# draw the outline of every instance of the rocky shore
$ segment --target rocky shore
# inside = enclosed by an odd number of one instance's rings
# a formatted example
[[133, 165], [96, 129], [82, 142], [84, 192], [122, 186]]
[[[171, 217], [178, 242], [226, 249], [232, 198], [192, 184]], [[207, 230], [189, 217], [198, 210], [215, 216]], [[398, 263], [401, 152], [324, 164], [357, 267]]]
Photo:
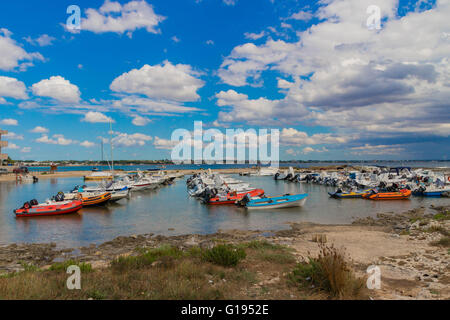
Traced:
[[254, 231], [222, 230], [214, 234], [202, 235], [165, 236], [150, 234], [121, 236], [97, 246], [93, 244], [87, 247], [60, 249], [55, 243], [43, 244], [13, 244], [0, 246], [0, 273], [20, 272], [31, 265], [43, 269], [48, 269], [53, 263], [65, 261], [70, 259], [90, 263], [94, 269], [107, 267], [114, 258], [136, 254], [142, 248], [154, 248], [167, 244], [183, 249], [197, 246], [209, 248], [218, 243], [239, 243], [264, 239], [272, 243], [284, 245], [291, 248], [299, 261], [308, 256], [318, 254], [318, 242], [325, 242], [345, 251], [359, 274], [364, 277], [368, 266], [375, 265], [381, 267], [382, 285], [381, 290], [373, 290], [370, 295], [374, 299], [450, 299], [450, 254], [448, 241], [450, 230], [450, 206], [440, 207], [420, 208], [401, 213], [381, 213], [375, 218], [356, 219], [352, 225], [321, 225], [306, 223], [295, 223], [290, 225], [290, 229], [278, 231]]

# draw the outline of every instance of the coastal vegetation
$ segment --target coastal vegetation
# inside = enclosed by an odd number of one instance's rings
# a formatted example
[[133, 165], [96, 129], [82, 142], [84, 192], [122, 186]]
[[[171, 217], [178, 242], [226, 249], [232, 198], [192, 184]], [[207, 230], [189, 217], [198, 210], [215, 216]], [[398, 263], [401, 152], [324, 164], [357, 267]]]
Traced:
[[[298, 282], [305, 269], [298, 264], [292, 250], [287, 247], [263, 241], [251, 241], [238, 244], [220, 243], [211, 248], [204, 248], [197, 246], [182, 249], [169, 245], [148, 249], [138, 248], [132, 255], [117, 257], [105, 268], [95, 269], [88, 263], [82, 263], [72, 260], [56, 263], [47, 268], [38, 268], [29, 264], [23, 271], [0, 277], [0, 299], [223, 299], [318, 299], [323, 298], [320, 292], [307, 286], [299, 286]], [[348, 273], [346, 263], [341, 256], [336, 256], [333, 250], [323, 249], [319, 258], [309, 258], [314, 267], [305, 266], [314, 277], [314, 281], [325, 284], [325, 276], [335, 280], [328, 284], [332, 298], [359, 298], [358, 281]], [[71, 263], [80, 266], [82, 286], [80, 290], [69, 290], [65, 287], [68, 275], [64, 272]]]
[[341, 251], [332, 246], [327, 246], [323, 244], [319, 244], [320, 250], [317, 257], [308, 257], [305, 262], [298, 263], [291, 275], [291, 280], [302, 288], [309, 288], [328, 295], [332, 298], [345, 299], [358, 299], [366, 297], [365, 278], [358, 278], [354, 273], [349, 262]]

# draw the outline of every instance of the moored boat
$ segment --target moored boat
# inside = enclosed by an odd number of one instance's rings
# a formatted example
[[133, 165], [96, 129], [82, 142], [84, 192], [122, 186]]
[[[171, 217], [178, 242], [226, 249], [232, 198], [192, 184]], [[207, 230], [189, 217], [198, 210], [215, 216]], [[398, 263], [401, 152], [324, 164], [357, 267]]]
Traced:
[[228, 194], [218, 195], [214, 195], [216, 196], [210, 198], [206, 197], [203, 201], [209, 204], [219, 205], [224, 204], [233, 204], [237, 201], [241, 200], [242, 198], [248, 194], [251, 197], [256, 197], [261, 196], [265, 193], [263, 189], [255, 189], [250, 191], [242, 193], [232, 192], [226, 193]]
[[72, 213], [76, 212], [83, 207], [82, 201], [78, 200], [63, 201], [59, 202], [53, 201], [48, 201], [42, 204], [37, 204], [37, 201], [33, 200], [30, 202], [26, 202], [22, 208], [14, 210], [16, 217], [26, 217], [43, 216], [60, 215]]
[[256, 209], [276, 209], [281, 208], [300, 207], [304, 205], [309, 194], [299, 194], [293, 195], [287, 194], [282, 196], [274, 197], [261, 197], [251, 198], [248, 194], [241, 200], [236, 204], [242, 205], [251, 210]]
[[363, 197], [366, 193], [370, 192], [370, 189], [367, 190], [351, 191], [346, 192], [339, 189], [337, 191], [333, 193], [329, 192], [330, 197], [340, 199], [346, 199], [363, 198]]
[[84, 207], [89, 206], [106, 204], [104, 203], [108, 202], [111, 198], [111, 193], [109, 192], [87, 192], [69, 193], [65, 193], [59, 192], [57, 196], [59, 196], [59, 200], [81, 200]]
[[117, 191], [112, 191], [111, 193], [111, 197], [109, 201], [114, 202], [118, 201], [122, 199], [127, 198], [130, 196], [130, 189], [129, 189], [125, 187], [123, 190]]
[[376, 189], [373, 189], [371, 192], [367, 193], [363, 196], [363, 198], [373, 200], [404, 200], [409, 199], [412, 193], [411, 190], [407, 189], [402, 189], [398, 191], [392, 192], [380, 192]]
[[107, 192], [99, 194], [91, 193], [93, 194], [87, 193], [81, 193], [80, 195], [83, 206], [83, 207], [90, 206], [98, 205], [102, 205], [109, 201], [111, 198], [111, 194], [110, 192]]
[[413, 195], [417, 196], [432, 197], [441, 197], [446, 195], [443, 195], [447, 192], [450, 192], [450, 187], [444, 187], [446, 186], [441, 187], [433, 186], [424, 187], [426, 186], [422, 186], [415, 191], [414, 190]]

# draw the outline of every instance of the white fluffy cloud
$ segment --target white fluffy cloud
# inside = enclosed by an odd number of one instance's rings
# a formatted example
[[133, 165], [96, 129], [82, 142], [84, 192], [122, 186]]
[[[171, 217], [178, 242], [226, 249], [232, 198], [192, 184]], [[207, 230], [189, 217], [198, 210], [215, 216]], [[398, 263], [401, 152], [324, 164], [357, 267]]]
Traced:
[[16, 126], [18, 125], [18, 121], [16, 119], [12, 119], [8, 118], [9, 119], [4, 119], [0, 121], [0, 124], [5, 125], [12, 126]]
[[[112, 142], [115, 147], [125, 147], [142, 146], [146, 145], [146, 143], [154, 139], [150, 136], [140, 133], [136, 133], [132, 134], [116, 132], [114, 138], [113, 136]], [[109, 141], [106, 138], [105, 141]]]
[[17, 134], [13, 132], [8, 132], [8, 134], [2, 136], [6, 139], [4, 140], [24, 140], [24, 136], [20, 134]]
[[20, 147], [13, 143], [8, 143], [8, 146], [4, 148], [6, 149], [10, 149], [15, 150], [20, 148]]
[[201, 109], [194, 107], [188, 107], [181, 104], [177, 102], [156, 101], [152, 99], [147, 98], [143, 98], [136, 96], [126, 96], [118, 100], [114, 100], [112, 103], [112, 107], [121, 111], [125, 113], [137, 112], [142, 114], [153, 115], [165, 115], [169, 116], [174, 114], [183, 113], [187, 113], [191, 112], [200, 111]]
[[256, 40], [261, 38], [265, 36], [266, 34], [266, 32], [264, 31], [259, 32], [261, 33], [247, 33], [249, 32], [244, 33], [245, 38], [253, 40]]
[[229, 6], [234, 6], [236, 4], [237, 0], [223, 0], [223, 3]]
[[46, 134], [45, 134], [40, 137], [41, 138], [36, 139], [36, 142], [41, 143], [58, 145], [62, 145], [64, 146], [69, 145], [74, 143], [76, 141], [69, 139], [65, 138], [64, 135], [60, 134], [56, 134], [51, 137], [51, 138]]
[[[436, 0], [436, 5], [424, 10], [417, 8], [401, 17], [397, 16], [398, 2], [389, 0], [328, 0], [315, 12], [310, 12], [320, 20], [308, 29], [297, 33], [299, 39], [293, 42], [269, 39], [262, 45], [248, 43], [237, 46], [223, 62], [217, 74], [224, 83], [234, 86], [260, 86], [264, 84], [263, 77], [269, 71], [278, 73], [278, 89], [285, 98], [273, 100], [262, 97], [250, 99], [233, 92], [224, 97], [216, 96], [218, 106], [231, 106], [230, 110], [220, 111], [218, 120], [222, 122], [245, 121], [252, 119], [254, 123], [277, 119], [280, 124], [292, 123], [325, 126], [340, 131], [340, 135], [348, 134], [368, 138], [374, 137], [374, 133], [385, 138], [403, 136], [411, 134], [450, 136], [450, 85], [450, 50], [449, 31], [450, 2], [446, 0]], [[370, 4], [381, 7], [382, 30], [370, 30], [365, 23], [369, 15], [366, 10]], [[301, 12], [291, 18], [310, 19], [310, 15]], [[232, 95], [243, 98], [233, 100]]]
[[153, 6], [144, 1], [131, 1], [123, 5], [118, 2], [106, 0], [102, 6], [98, 9], [89, 8], [85, 10], [86, 18], [81, 18], [81, 30], [87, 30], [96, 33], [112, 32], [121, 34], [126, 33], [130, 36], [136, 29], [144, 29], [150, 33], [159, 33], [158, 25], [166, 18], [155, 13]]
[[315, 153], [319, 153], [328, 152], [329, 150], [324, 147], [323, 147], [319, 149], [315, 149], [311, 147], [305, 147], [304, 149], [303, 147], [302, 153], [304, 154]]
[[300, 11], [290, 16], [289, 19], [293, 19], [298, 20], [307, 21], [312, 19], [313, 15], [312, 13], [307, 11], [301, 10]]
[[41, 126], [37, 126], [33, 129], [29, 131], [31, 132], [34, 133], [47, 133], [50, 131], [46, 128]]
[[174, 141], [166, 139], [160, 138], [157, 136], [156, 135], [153, 144], [153, 145], [156, 149], [171, 150], [180, 142], [178, 141]]
[[353, 138], [350, 136], [340, 136], [328, 133], [320, 133], [309, 135], [305, 132], [299, 131], [293, 128], [285, 128], [281, 130], [280, 137], [280, 141], [283, 145], [296, 146], [308, 145], [329, 144], [341, 144], [349, 142]]
[[14, 78], [4, 76], [0, 76], [0, 97], [10, 97], [16, 99], [28, 99], [28, 96], [26, 92], [26, 87], [24, 83]]
[[49, 97], [63, 103], [78, 103], [80, 100], [80, 92], [78, 87], [67, 80], [61, 76], [53, 76], [48, 79], [41, 80], [40, 82], [33, 84], [31, 88], [34, 95], [38, 96]]
[[16, 41], [11, 38], [12, 33], [8, 30], [0, 27], [0, 70], [9, 71], [19, 67], [19, 70], [24, 70], [28, 67], [33, 65], [32, 61], [37, 60], [43, 61], [44, 60], [43, 56], [39, 53], [29, 53], [24, 50]]
[[82, 142], [81, 141], [80, 146], [88, 148], [94, 147], [95, 145], [95, 143], [94, 143], [86, 140]]
[[117, 92], [132, 94], [141, 94], [153, 99], [159, 99], [164, 100], [185, 102], [190, 101], [196, 101], [200, 98], [196, 91], [203, 86], [205, 82], [198, 78], [199, 74], [192, 69], [190, 65], [178, 64], [174, 65], [166, 60], [163, 64], [152, 66], [146, 64], [140, 69], [135, 69], [123, 74], [115, 79], [110, 86], [110, 89]]
[[113, 122], [115, 121], [111, 118], [100, 112], [90, 111], [86, 113], [84, 117], [81, 121], [85, 122], [94, 123], [106, 123]]
[[288, 123], [292, 124], [297, 123], [303, 119], [308, 113], [306, 107], [300, 106], [289, 97], [278, 100], [272, 100], [262, 97], [255, 99], [249, 99], [247, 95], [239, 93], [231, 89], [227, 91], [222, 91], [216, 94], [217, 101], [217, 105], [221, 107], [231, 107], [231, 110], [220, 111], [218, 120], [225, 123], [236, 122], [244, 122], [253, 125], [280, 125], [280, 123]]
[[24, 39], [31, 44], [42, 46], [40, 47], [52, 45], [52, 42], [56, 40], [57, 39], [53, 37], [46, 34], [43, 34], [38, 37], [34, 39], [29, 36]]
[[151, 120], [145, 117], [142, 117], [138, 115], [134, 116], [134, 117], [132, 121], [132, 124], [136, 126], [144, 126], [151, 122]]

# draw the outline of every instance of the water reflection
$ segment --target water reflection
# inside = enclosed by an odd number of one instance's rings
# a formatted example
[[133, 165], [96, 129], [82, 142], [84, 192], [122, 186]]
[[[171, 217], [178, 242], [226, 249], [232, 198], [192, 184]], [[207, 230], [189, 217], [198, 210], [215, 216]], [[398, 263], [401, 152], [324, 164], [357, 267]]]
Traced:
[[381, 202], [358, 199], [348, 199], [342, 200], [330, 199], [327, 193], [335, 188], [309, 184], [299, 184], [276, 181], [269, 177], [236, 177], [263, 189], [272, 196], [305, 192], [309, 194], [305, 207], [273, 210], [250, 211], [233, 205], [220, 206], [203, 204], [187, 195], [185, 181], [181, 180], [173, 185], [154, 190], [132, 193], [131, 199], [124, 199], [106, 206], [84, 208], [76, 214], [61, 216], [30, 218], [15, 218], [13, 210], [25, 202], [35, 198], [41, 202], [62, 190], [71, 190], [75, 185], [83, 184], [82, 178], [42, 179], [37, 184], [18, 184], [14, 182], [0, 183], [0, 243], [23, 242], [55, 242], [63, 246], [77, 246], [108, 241], [120, 235], [151, 233], [160, 234], [213, 233], [220, 229], [234, 229], [273, 230], [287, 227], [287, 223], [304, 221], [329, 224], [341, 224], [350, 223], [354, 217], [374, 216], [379, 212], [399, 212], [422, 206], [449, 204], [449, 199], [414, 198], [406, 201], [393, 201]]

